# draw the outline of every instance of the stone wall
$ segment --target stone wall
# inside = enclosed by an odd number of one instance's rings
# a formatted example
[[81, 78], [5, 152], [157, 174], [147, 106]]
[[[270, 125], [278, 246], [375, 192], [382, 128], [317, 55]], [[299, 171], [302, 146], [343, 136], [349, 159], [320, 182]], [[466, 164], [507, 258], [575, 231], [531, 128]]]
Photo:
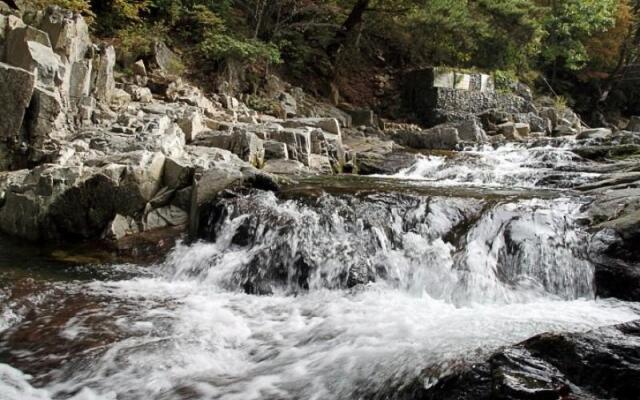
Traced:
[[489, 110], [497, 110], [512, 113], [526, 113], [532, 111], [532, 105], [525, 99], [514, 94], [495, 91], [493, 80], [489, 75], [477, 73], [463, 73], [437, 68], [427, 68], [412, 71], [405, 75], [404, 81], [403, 98], [405, 108], [419, 121], [429, 126], [434, 126], [441, 123], [452, 122], [470, 119]]

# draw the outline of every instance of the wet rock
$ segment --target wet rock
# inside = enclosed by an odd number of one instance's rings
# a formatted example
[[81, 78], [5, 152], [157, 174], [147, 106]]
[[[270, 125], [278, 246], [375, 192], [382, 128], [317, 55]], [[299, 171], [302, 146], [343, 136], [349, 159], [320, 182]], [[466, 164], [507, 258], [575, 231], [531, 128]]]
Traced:
[[578, 130], [566, 124], [564, 124], [555, 128], [552, 133], [554, 137], [571, 136], [576, 135], [578, 134]]
[[244, 182], [244, 176], [239, 170], [226, 167], [215, 167], [198, 174], [194, 177], [191, 202], [190, 207], [190, 222], [189, 231], [191, 236], [195, 237], [199, 231], [202, 207], [208, 203], [214, 200], [219, 193], [226, 189], [241, 186]]
[[572, 149], [573, 152], [584, 158], [592, 160], [599, 160], [631, 156], [631, 155], [640, 154], [640, 145], [636, 144], [621, 144], [619, 145], [604, 145], [582, 146]]
[[530, 128], [528, 124], [522, 123], [518, 123], [509, 122], [502, 124], [497, 127], [498, 131], [497, 132], [502, 135], [508, 140], [515, 141], [520, 141], [529, 136]]
[[362, 152], [356, 154], [355, 163], [357, 167], [357, 172], [362, 175], [383, 174], [394, 174], [405, 168], [407, 168], [414, 164], [416, 160], [415, 154], [403, 152], [393, 152], [385, 154], [382, 154], [374, 152]]
[[497, 352], [487, 360], [472, 364], [457, 370], [427, 388], [419, 384], [403, 389], [397, 398], [453, 400], [468, 399], [480, 400], [499, 399], [517, 400], [534, 399], [581, 399], [612, 398], [624, 400], [635, 399], [640, 388], [640, 321], [629, 323], [582, 333], [542, 334], [517, 345]]
[[578, 134], [576, 138], [580, 140], [593, 139], [605, 139], [610, 136], [612, 133], [611, 129], [605, 128], [599, 128], [595, 129], [590, 129], [584, 130]]
[[629, 121], [626, 128], [625, 129], [632, 132], [640, 132], [640, 116], [632, 116]]

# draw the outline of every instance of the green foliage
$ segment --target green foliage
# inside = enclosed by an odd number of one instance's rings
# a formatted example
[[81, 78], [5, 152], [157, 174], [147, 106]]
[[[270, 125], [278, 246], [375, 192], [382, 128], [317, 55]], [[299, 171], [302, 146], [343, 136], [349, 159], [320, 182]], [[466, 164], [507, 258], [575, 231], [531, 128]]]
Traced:
[[91, 8], [90, 0], [29, 0], [25, 2], [30, 6], [38, 9], [42, 9], [48, 6], [59, 6], [66, 9], [83, 14], [90, 22], [93, 20], [94, 14]]
[[277, 100], [267, 98], [252, 94], [248, 96], [246, 100], [246, 104], [253, 109], [270, 115], [281, 116], [284, 112], [281, 105]]
[[206, 35], [203, 41], [197, 45], [197, 50], [199, 55], [206, 60], [215, 62], [219, 62], [228, 59], [252, 63], [257, 62], [264, 62], [272, 64], [277, 64], [281, 62], [280, 53], [278, 49], [275, 45], [269, 43], [265, 43], [255, 39], [238, 39], [223, 33], [212, 33]]
[[148, 10], [151, 0], [102, 0], [100, 1], [92, 1], [91, 6], [93, 11], [97, 17], [95, 27], [96, 32], [102, 35], [115, 35], [120, 29], [130, 29], [142, 22], [142, 14]]
[[146, 24], [139, 24], [130, 26], [120, 30], [117, 33], [117, 38], [119, 42], [118, 50], [120, 59], [130, 62], [134, 62], [139, 59], [151, 53], [153, 49], [154, 42], [167, 36], [167, 27], [157, 23], [152, 25]]
[[548, 13], [544, 20], [544, 24], [547, 35], [541, 54], [543, 62], [557, 64], [560, 60], [567, 69], [577, 70], [583, 67], [588, 61], [588, 55], [584, 42], [593, 34], [607, 30], [614, 25], [618, 7], [618, 0], [564, 0], [562, 1], [552, 1], [548, 7]]
[[510, 91], [513, 85], [518, 82], [518, 77], [516, 73], [512, 71], [500, 70], [495, 70], [493, 73], [493, 77], [496, 90], [501, 91]]

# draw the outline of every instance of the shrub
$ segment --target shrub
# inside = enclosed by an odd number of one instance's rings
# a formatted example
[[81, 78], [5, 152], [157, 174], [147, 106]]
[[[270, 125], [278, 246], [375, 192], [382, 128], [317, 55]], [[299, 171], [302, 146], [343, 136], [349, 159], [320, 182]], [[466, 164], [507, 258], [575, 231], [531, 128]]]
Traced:
[[251, 63], [258, 62], [265, 62], [269, 64], [277, 64], [281, 63], [280, 52], [276, 46], [270, 43], [266, 43], [253, 39], [239, 39], [223, 33], [207, 33], [204, 39], [197, 47], [197, 52], [203, 59], [214, 62], [220, 62], [229, 59]]

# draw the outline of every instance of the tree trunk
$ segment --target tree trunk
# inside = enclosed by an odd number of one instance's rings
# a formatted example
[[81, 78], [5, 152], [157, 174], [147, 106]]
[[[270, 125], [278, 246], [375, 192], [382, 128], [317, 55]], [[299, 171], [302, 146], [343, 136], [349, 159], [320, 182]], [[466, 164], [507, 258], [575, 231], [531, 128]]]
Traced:
[[340, 52], [349, 35], [362, 21], [363, 15], [369, 6], [371, 0], [357, 0], [348, 17], [341, 27], [336, 33], [330, 44], [328, 46], [326, 50], [328, 56], [331, 62], [334, 66]]

